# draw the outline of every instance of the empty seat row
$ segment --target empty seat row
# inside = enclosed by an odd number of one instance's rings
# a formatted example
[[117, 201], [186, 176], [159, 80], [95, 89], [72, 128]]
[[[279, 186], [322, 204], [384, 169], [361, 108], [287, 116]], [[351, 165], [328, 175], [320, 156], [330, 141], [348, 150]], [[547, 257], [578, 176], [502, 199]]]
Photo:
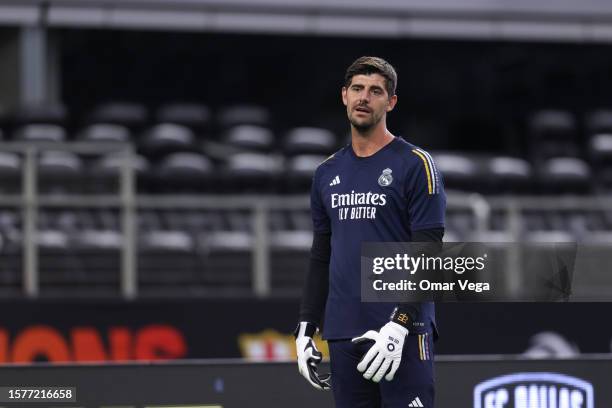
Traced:
[[[274, 156], [257, 153], [237, 153], [226, 158], [224, 162], [214, 161], [202, 154], [182, 152], [170, 154], [152, 163], [144, 157], [137, 155], [127, 163], [137, 176], [137, 186], [140, 191], [159, 192], [261, 192], [306, 191], [309, 187], [314, 170], [327, 157], [323, 155], [300, 155], [285, 159], [281, 156]], [[83, 158], [73, 153], [62, 151], [44, 151], [37, 157], [38, 185], [40, 192], [116, 192], [122, 170], [126, 163], [124, 154], [111, 154], [98, 158]], [[0, 152], [0, 191], [7, 193], [20, 191], [23, 168], [22, 157], [15, 153]]]
[[[577, 120], [575, 115], [568, 111], [551, 109], [546, 109], [535, 112], [529, 119], [528, 126], [533, 135], [540, 138], [544, 138], [562, 134], [570, 138], [578, 132], [580, 125]], [[588, 134], [603, 133], [612, 133], [612, 109], [598, 109], [587, 113], [584, 117], [582, 125]]]
[[[520, 215], [518, 228], [520, 233], [530, 233], [534, 231], [565, 231], [580, 240], [593, 233], [612, 231], [612, 211], [543, 211], [522, 211]], [[467, 236], [477, 229], [476, 219], [473, 214], [466, 212], [449, 212], [446, 218], [447, 229], [463, 237]], [[510, 228], [510, 221], [507, 214], [502, 211], [494, 211], [491, 215], [487, 228], [492, 231], [507, 232]]]
[[[331, 154], [338, 146], [337, 137], [330, 131], [326, 129], [309, 127], [300, 127], [291, 129], [278, 140], [271, 128], [254, 125], [240, 125], [232, 127], [223, 132], [220, 138], [199, 138], [193, 130], [183, 125], [169, 122], [165, 122], [154, 125], [142, 132], [139, 137], [133, 137], [129, 129], [122, 125], [106, 123], [98, 123], [87, 126], [78, 132], [74, 140], [78, 141], [99, 142], [112, 142], [133, 143], [139, 151], [148, 157], [152, 156], [156, 157], [178, 151], [195, 152], [202, 151], [210, 142], [222, 143], [234, 151], [250, 151], [269, 152], [277, 150], [289, 155], [302, 154]], [[67, 132], [62, 126], [51, 124], [29, 124], [17, 128], [13, 133], [12, 141], [41, 142], [51, 143], [68, 141]]]
[[[194, 234], [204, 231], [252, 231], [253, 219], [253, 213], [245, 210], [218, 210], [139, 210], [137, 214], [138, 231], [143, 232], [158, 230], [165, 230], [184, 231]], [[105, 231], [121, 231], [121, 213], [117, 210], [95, 210], [91, 209], [83, 210], [44, 210], [39, 211], [37, 218], [37, 225], [40, 230], [59, 230], [68, 233], [75, 233], [92, 230]], [[273, 231], [296, 230], [309, 230], [311, 226], [311, 219], [308, 210], [274, 210], [268, 214], [269, 228]], [[0, 233], [19, 231], [23, 228], [22, 219], [22, 213], [13, 209], [0, 209]]]
[[554, 156], [583, 156], [588, 155], [598, 158], [602, 153], [609, 158], [610, 148], [606, 149], [604, 145], [609, 145], [612, 134], [612, 110], [600, 109], [586, 114], [583, 122], [582, 131], [574, 115], [569, 112], [561, 110], [543, 110], [535, 113], [529, 118], [528, 125], [530, 137], [531, 155], [537, 158], [546, 158]]
[[75, 123], [83, 124], [90, 123], [107, 123], [123, 125], [133, 129], [141, 128], [152, 122], [168, 122], [180, 124], [196, 129], [203, 129], [209, 127], [213, 124], [221, 129], [242, 124], [252, 124], [266, 126], [271, 124], [271, 113], [266, 107], [253, 104], [249, 105], [239, 104], [224, 107], [213, 113], [208, 105], [200, 103], [182, 102], [174, 102], [166, 103], [152, 110], [140, 103], [121, 101], [115, 101], [100, 104], [92, 108], [76, 121], [65, 106], [61, 104], [39, 105], [28, 105], [22, 106], [11, 113], [6, 113], [3, 121], [17, 126], [30, 123], [66, 124]]
[[[220, 150], [212, 147], [210, 155], [193, 152], [176, 152], [154, 159], [137, 154], [127, 164], [138, 175], [138, 187], [140, 191], [161, 192], [178, 192], [182, 191], [203, 192], [292, 192], [308, 190], [315, 168], [328, 157], [321, 154], [303, 154], [292, 156], [254, 152]], [[499, 193], [529, 193], [534, 194], [583, 193], [612, 190], [612, 163], [591, 164], [574, 157], [555, 157], [532, 164], [523, 158], [472, 154], [467, 152], [432, 152], [437, 168], [443, 176], [446, 188], [494, 194]], [[37, 165], [41, 191], [73, 191], [85, 186], [85, 191], [106, 191], [115, 187], [126, 158], [120, 153], [113, 153], [102, 156], [91, 157], [58, 150], [44, 150], [38, 156]], [[19, 153], [0, 152], [0, 191], [10, 192], [19, 187], [23, 158]], [[86, 180], [79, 187], [78, 180]]]
[[478, 155], [465, 152], [461, 153], [449, 152], [432, 152], [437, 168], [442, 174], [447, 188], [486, 193], [502, 193], [513, 192], [554, 194], [567, 192], [572, 193], [585, 193], [600, 190], [608, 190], [612, 188], [612, 162], [604, 164], [594, 165], [575, 157], [555, 157], [533, 163], [521, 158], [500, 156]]
[[[180, 232], [191, 237], [218, 232], [231, 232], [253, 234], [254, 213], [244, 210], [180, 210], [139, 210], [137, 214], [137, 232], [142, 235], [154, 232], [161, 235], [164, 231], [176, 233]], [[107, 239], [113, 234], [119, 235], [122, 228], [120, 211], [107, 210], [46, 210], [40, 210], [37, 219], [37, 228], [41, 231], [55, 231], [67, 237], [78, 236], [76, 242], [88, 241], [82, 235], [89, 236], [98, 233]], [[578, 239], [592, 233], [612, 231], [612, 211], [523, 211], [520, 216], [519, 233], [529, 234], [535, 231], [565, 231]], [[274, 233], [311, 231], [310, 211], [305, 210], [271, 210], [268, 216], [268, 228]], [[11, 242], [17, 246], [21, 245], [23, 222], [21, 213], [17, 210], [3, 209], [0, 213], [0, 235], [4, 237], [4, 244]], [[447, 230], [463, 237], [471, 234], [477, 230], [476, 218], [472, 212], [449, 210], [446, 219]], [[507, 216], [504, 212], [496, 210], [485, 227], [492, 231], [508, 231], [510, 227]], [[285, 243], [289, 245], [289, 238]]]

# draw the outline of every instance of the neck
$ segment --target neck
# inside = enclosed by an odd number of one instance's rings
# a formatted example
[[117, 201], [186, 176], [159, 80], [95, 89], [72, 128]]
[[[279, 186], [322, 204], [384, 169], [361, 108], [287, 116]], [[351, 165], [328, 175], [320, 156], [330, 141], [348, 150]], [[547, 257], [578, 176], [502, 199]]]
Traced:
[[360, 131], [353, 126], [351, 126], [351, 142], [353, 150], [358, 157], [367, 157], [372, 155], [389, 143], [394, 139], [394, 135], [386, 129], [385, 124], [381, 122], [379, 126], [364, 132]]

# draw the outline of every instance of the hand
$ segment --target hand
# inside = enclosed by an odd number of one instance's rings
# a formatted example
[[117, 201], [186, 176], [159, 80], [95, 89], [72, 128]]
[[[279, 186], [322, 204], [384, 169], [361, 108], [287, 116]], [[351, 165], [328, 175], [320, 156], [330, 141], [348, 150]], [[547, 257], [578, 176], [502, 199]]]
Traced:
[[408, 330], [404, 327], [394, 322], [388, 322], [378, 332], [371, 330], [359, 337], [353, 338], [352, 342], [356, 344], [368, 341], [374, 341], [374, 343], [357, 366], [357, 371], [364, 372], [363, 377], [378, 383], [384, 375], [387, 381], [391, 381], [399, 366], [401, 361], [403, 347], [405, 338], [408, 334]]
[[307, 322], [300, 322], [295, 332], [298, 365], [298, 369], [301, 375], [314, 387], [320, 390], [329, 390], [331, 387], [331, 374], [320, 375], [317, 372], [317, 365], [322, 361], [322, 353], [318, 351], [312, 337], [316, 331], [316, 327], [312, 324]]

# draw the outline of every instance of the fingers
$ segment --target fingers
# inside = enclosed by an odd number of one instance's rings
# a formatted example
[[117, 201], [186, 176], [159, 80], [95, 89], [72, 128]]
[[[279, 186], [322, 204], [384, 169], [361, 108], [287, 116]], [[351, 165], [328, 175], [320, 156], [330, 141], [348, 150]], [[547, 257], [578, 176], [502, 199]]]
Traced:
[[300, 374], [314, 387], [318, 389], [323, 389], [323, 386], [321, 385], [316, 373], [316, 366], [310, 366], [304, 361], [298, 361], [298, 369]]
[[327, 374], [319, 377], [316, 364], [311, 364], [308, 371], [309, 375], [309, 382], [316, 388], [320, 390], [327, 390], [331, 388], [331, 374]]
[[372, 381], [376, 383], [380, 382], [380, 381], [387, 371], [392, 363], [392, 360], [388, 359], [385, 359], [380, 366], [381, 367], [377, 370], [372, 378]]
[[392, 381], [397, 370], [399, 366], [400, 362], [399, 360], [394, 360], [392, 363], [392, 364], [391, 368], [389, 372], [385, 377], [386, 380], [388, 381]]
[[368, 350], [368, 351], [362, 359], [358, 364], [356, 369], [360, 372], [364, 372], [369, 364], [374, 358], [378, 352], [378, 351], [375, 345]]
[[364, 378], [368, 380], [372, 379], [372, 378], [374, 374], [378, 370], [385, 359], [383, 355], [379, 352], [378, 354], [372, 363], [363, 375]]
[[317, 372], [317, 365], [322, 359], [322, 353], [318, 351], [314, 345], [310, 342], [306, 346], [303, 351], [298, 357], [298, 372], [315, 388], [321, 390], [329, 390], [331, 387], [330, 375], [328, 374], [320, 378]]
[[351, 341], [355, 344], [362, 343], [368, 341], [376, 341], [378, 337], [378, 332], [371, 330], [365, 333], [361, 336], [352, 339]]
[[321, 376], [319, 376], [319, 379], [320, 383], [323, 388], [323, 390], [327, 390], [331, 389], [331, 373], [329, 373]]

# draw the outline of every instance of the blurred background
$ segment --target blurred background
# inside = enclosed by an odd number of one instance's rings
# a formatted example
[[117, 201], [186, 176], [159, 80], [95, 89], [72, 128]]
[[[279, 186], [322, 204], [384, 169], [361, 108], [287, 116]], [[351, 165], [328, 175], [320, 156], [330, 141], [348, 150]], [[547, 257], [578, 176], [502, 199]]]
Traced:
[[[340, 95], [345, 68], [360, 55], [377, 55], [393, 63], [399, 75], [397, 108], [387, 117], [390, 131], [431, 152], [444, 178], [449, 198], [445, 241], [520, 242], [532, 244], [575, 241], [603, 260], [612, 249], [612, 6], [603, 0], [577, 2], [442, 0], [324, 2], [320, 0], [172, 0], [25, 0], [0, 2], [0, 291], [5, 312], [0, 320], [0, 362], [149, 360], [187, 358], [242, 358], [259, 361], [285, 361], [294, 359], [293, 330], [312, 237], [308, 193], [314, 168], [349, 141], [349, 129]], [[604, 317], [612, 313], [609, 302], [560, 304], [442, 304], [437, 308], [441, 337], [436, 350], [441, 354], [509, 354], [536, 357], [574, 357], [584, 353], [611, 353], [612, 328]], [[612, 275], [608, 262], [585, 269], [577, 291], [585, 301], [611, 300]]]

